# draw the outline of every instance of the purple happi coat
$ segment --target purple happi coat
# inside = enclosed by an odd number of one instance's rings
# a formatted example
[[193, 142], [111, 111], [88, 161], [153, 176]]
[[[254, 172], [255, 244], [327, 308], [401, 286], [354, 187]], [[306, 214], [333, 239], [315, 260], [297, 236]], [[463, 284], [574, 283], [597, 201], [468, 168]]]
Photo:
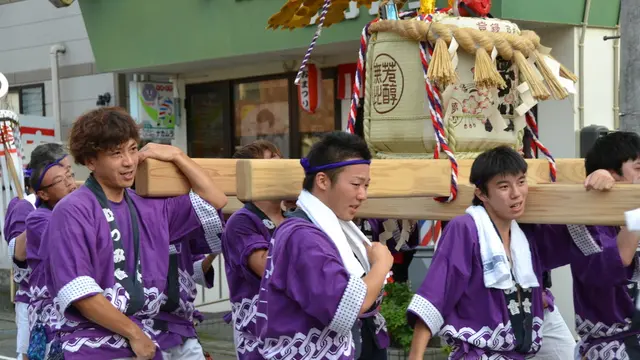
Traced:
[[357, 319], [368, 289], [360, 277], [352, 276], [345, 267], [338, 251], [331, 239], [320, 229], [310, 222], [299, 218], [291, 218], [284, 221], [276, 231], [270, 245], [267, 266], [261, 285], [256, 317], [256, 328], [259, 336], [261, 353], [265, 359], [354, 359], [355, 351], [351, 330]]
[[[514, 288], [505, 291], [484, 286], [483, 267], [477, 228], [471, 215], [463, 215], [455, 218], [447, 224], [444, 231], [426, 277], [410, 304], [407, 314], [409, 323], [413, 326], [419, 317], [432, 331], [433, 336], [440, 335], [454, 348], [448, 359], [461, 359], [524, 360], [526, 355], [515, 351], [515, 332], [510, 318], [523, 310], [532, 317], [531, 354], [537, 353], [542, 342], [543, 305], [542, 301], [543, 289], [539, 287], [523, 290], [525, 300], [522, 305], [522, 309], [507, 308], [506, 295], [513, 294]], [[543, 271], [566, 265], [574, 258], [582, 255], [572, 241], [565, 225], [537, 225], [521, 224], [520, 226], [529, 241], [534, 271], [541, 286]], [[527, 302], [528, 292], [531, 296]]]
[[30, 287], [29, 296], [30, 298], [28, 310], [29, 322], [30, 330], [33, 330], [37, 323], [43, 323], [48, 343], [52, 341], [56, 332], [55, 325], [57, 324], [60, 317], [55, 308], [50, 291], [52, 287], [51, 270], [48, 263], [49, 259], [48, 246], [42, 242], [48, 228], [52, 213], [51, 209], [40, 207], [28, 216], [26, 221], [27, 241], [27, 263], [32, 272], [29, 283]]
[[[182, 238], [179, 243], [170, 245], [169, 253], [178, 255], [178, 272], [179, 296], [176, 309], [170, 312], [166, 312], [161, 308], [157, 316], [153, 319], [155, 327], [167, 330], [156, 334], [155, 338], [161, 350], [168, 350], [183, 343], [185, 338], [197, 338], [195, 323], [203, 321], [202, 314], [195, 309], [195, 299], [197, 295], [196, 283], [206, 288], [212, 288], [214, 280], [214, 271], [212, 266], [205, 274], [202, 268], [202, 263], [205, 257], [202, 252], [208, 253], [208, 247], [202, 230], [198, 229], [187, 236]], [[170, 296], [165, 288], [164, 296]]]
[[15, 249], [15, 242], [17, 237], [26, 230], [26, 218], [35, 208], [33, 203], [26, 199], [20, 199], [16, 197], [10, 201], [6, 211], [4, 227], [4, 236], [9, 245], [9, 255], [12, 259], [12, 265], [14, 273], [13, 278], [14, 282], [19, 286], [15, 297], [15, 301], [29, 304], [29, 279], [31, 272], [26, 262], [14, 259]]
[[568, 226], [576, 244], [587, 254], [596, 254], [572, 262], [571, 267], [573, 279], [574, 303], [576, 318], [576, 331], [580, 337], [579, 348], [580, 356], [589, 360], [618, 359], [628, 359], [625, 340], [633, 342], [636, 346], [640, 346], [640, 328], [631, 328], [631, 321], [635, 310], [634, 299], [637, 295], [640, 278], [640, 260], [637, 255], [632, 266], [624, 268], [617, 245], [618, 228], [603, 226]]
[[222, 248], [225, 261], [225, 269], [229, 286], [229, 290], [234, 328], [234, 336], [237, 356], [241, 360], [262, 359], [257, 347], [258, 346], [256, 330], [256, 309], [261, 278], [256, 275], [249, 267], [248, 262], [249, 257], [255, 250], [268, 249], [271, 236], [268, 228], [256, 214], [246, 208], [242, 208], [234, 213], [229, 219], [226, 225], [222, 241]]
[[[66, 359], [108, 359], [130, 357], [134, 355], [126, 339], [87, 320], [71, 304], [76, 301], [102, 293], [118, 310], [124, 313], [130, 302], [130, 296], [121, 284], [115, 280], [115, 276], [122, 277], [122, 272], [115, 272], [115, 261], [126, 263], [126, 274], [133, 274], [135, 267], [131, 250], [115, 252], [108, 219], [116, 220], [121, 237], [116, 236], [122, 243], [124, 249], [133, 249], [132, 226], [127, 202], [123, 200], [119, 203], [109, 202], [110, 210], [103, 210], [92, 191], [85, 185], [68, 195], [56, 205], [44, 240], [48, 246], [53, 284], [52, 294], [57, 311], [62, 314], [59, 323], [61, 340]], [[137, 272], [136, 277], [142, 281], [144, 293], [143, 307], [130, 318], [152, 337], [158, 333], [153, 320], [166, 300], [164, 293], [167, 281], [169, 251], [169, 243], [179, 239], [200, 227], [204, 229], [208, 252], [216, 253], [220, 251], [221, 221], [216, 209], [194, 193], [173, 198], [143, 198], [126, 189], [138, 214], [141, 274]], [[158, 350], [155, 357], [162, 357]]]

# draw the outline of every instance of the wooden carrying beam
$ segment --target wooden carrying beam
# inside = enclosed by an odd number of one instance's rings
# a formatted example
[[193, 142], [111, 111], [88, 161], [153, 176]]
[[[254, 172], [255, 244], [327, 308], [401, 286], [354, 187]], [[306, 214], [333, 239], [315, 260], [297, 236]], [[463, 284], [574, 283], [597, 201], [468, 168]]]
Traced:
[[[382, 198], [428, 196], [443, 196], [449, 194], [450, 184], [450, 165], [448, 161], [403, 160], [376, 160], [372, 162], [370, 172], [372, 180], [368, 192], [370, 198]], [[238, 160], [237, 167], [237, 195], [240, 200], [248, 200], [295, 199], [301, 191], [304, 174], [303, 168], [297, 159], [293, 160]]]
[[[371, 183], [367, 194], [370, 199], [448, 196], [450, 192], [450, 162], [446, 160], [403, 160], [373, 160], [371, 166]], [[304, 171], [297, 160], [244, 160], [237, 160], [237, 197], [244, 201], [251, 201], [281, 199], [296, 199], [301, 190]], [[585, 176], [584, 159], [562, 159], [557, 161], [557, 183], [583, 183]], [[527, 160], [529, 168], [527, 175], [529, 184], [550, 183], [549, 165], [546, 160], [533, 159]], [[461, 160], [459, 164], [458, 184], [468, 184], [472, 160]]]
[[[135, 182], [135, 186], [137, 194], [147, 197], [165, 197], [176, 196], [188, 193], [190, 189], [189, 183], [177, 167], [172, 162], [163, 162], [152, 159], [148, 159], [138, 166]], [[208, 174], [226, 195], [236, 195], [236, 159], [194, 159]]]
[[[240, 200], [295, 199], [301, 190], [304, 172], [298, 160], [194, 159], [212, 178], [216, 184], [229, 196], [237, 195]], [[450, 164], [448, 160], [406, 160], [373, 160], [371, 168], [371, 184], [368, 198], [424, 197], [429, 196], [448, 196], [450, 186]], [[140, 196], [159, 197], [175, 196], [187, 193], [189, 189], [189, 183], [176, 166], [171, 163], [148, 159], [138, 167], [136, 179], [136, 191]], [[557, 163], [558, 171], [557, 183], [582, 183], [585, 175], [583, 159], [558, 159]], [[530, 184], [550, 182], [548, 162], [544, 160], [527, 160], [529, 165], [528, 178]], [[469, 174], [473, 160], [460, 160], [458, 180], [460, 184], [468, 183]]]
[[[357, 216], [364, 217], [447, 220], [462, 213], [471, 203], [474, 188], [467, 183], [473, 159], [459, 161], [459, 186], [458, 199], [450, 204], [440, 204], [427, 196], [445, 196], [449, 194], [450, 169], [448, 160], [373, 160], [371, 168], [371, 183], [368, 201], [364, 203]], [[624, 211], [637, 208], [640, 203], [640, 190], [637, 185], [617, 185], [614, 190], [607, 192], [586, 191], [582, 185], [585, 176], [583, 159], [557, 159], [557, 184], [550, 184], [549, 171], [547, 160], [529, 160], [528, 180], [530, 185], [526, 211], [522, 222], [539, 223], [602, 225], [624, 225]], [[195, 159], [210, 175], [219, 186], [231, 197], [225, 212], [231, 212], [240, 206], [239, 200], [295, 199], [300, 191], [304, 174], [298, 160], [244, 160], [222, 159]], [[173, 164], [148, 159], [138, 170], [135, 189], [143, 196], [174, 196], [186, 193], [189, 189], [187, 181]]]
[[[618, 184], [613, 190], [605, 192], [593, 191], [586, 191], [582, 185], [576, 184], [540, 184], [529, 186], [529, 193], [527, 198], [525, 214], [518, 221], [522, 223], [603, 225], [620, 226], [625, 224], [624, 212], [630, 210], [638, 208], [640, 204], [640, 185]], [[357, 216], [364, 218], [387, 218], [443, 220], [449, 220], [456, 216], [463, 214], [466, 208], [471, 205], [474, 189], [472, 185], [464, 184], [459, 186], [458, 198], [453, 202], [446, 204], [439, 203], [430, 198], [413, 198], [371, 199], [366, 201], [359, 210]]]
[[[232, 195], [228, 196], [228, 202], [226, 206], [222, 209], [224, 214], [231, 214], [240, 209], [244, 206], [244, 204], [238, 200], [239, 199], [235, 196], [230, 196]], [[76, 181], [76, 185], [79, 187], [83, 185], [84, 185], [84, 181]]]

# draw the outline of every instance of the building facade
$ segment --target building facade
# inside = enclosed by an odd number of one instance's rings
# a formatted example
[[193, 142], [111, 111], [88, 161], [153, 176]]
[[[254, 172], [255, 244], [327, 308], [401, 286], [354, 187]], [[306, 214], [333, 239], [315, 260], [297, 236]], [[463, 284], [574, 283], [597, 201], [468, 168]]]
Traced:
[[[66, 140], [69, 128], [77, 116], [96, 106], [99, 95], [110, 94], [112, 98], [111, 104], [115, 103], [117, 97], [116, 78], [113, 73], [97, 71], [95, 61], [79, 5], [76, 3], [64, 9], [57, 9], [47, 1], [31, 0], [0, 0], [0, 71], [6, 76], [10, 86], [8, 95], [0, 101], [0, 109], [11, 109], [16, 113], [33, 117], [40, 127], [54, 130], [54, 102], [59, 103], [62, 140]], [[60, 97], [54, 96], [51, 66], [51, 51], [53, 46], [59, 50], [64, 49], [64, 53], [57, 54]], [[0, 247], [0, 269], [10, 269], [10, 263], [6, 251], [6, 243], [2, 241]], [[88, 173], [84, 168], [76, 167], [76, 173], [83, 179]], [[4, 219], [4, 209], [0, 209], [1, 224]], [[54, 134], [34, 134], [33, 136], [49, 136]]]

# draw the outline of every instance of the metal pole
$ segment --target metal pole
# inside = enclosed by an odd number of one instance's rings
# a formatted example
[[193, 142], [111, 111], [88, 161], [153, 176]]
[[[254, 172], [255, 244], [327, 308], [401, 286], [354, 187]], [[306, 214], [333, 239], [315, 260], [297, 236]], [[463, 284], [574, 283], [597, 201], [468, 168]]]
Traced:
[[638, 85], [637, 79], [640, 79], [640, 3], [636, 0], [621, 0], [620, 20], [621, 42], [621, 55], [620, 59], [621, 63], [620, 86], [620, 130], [640, 133], [640, 89]]

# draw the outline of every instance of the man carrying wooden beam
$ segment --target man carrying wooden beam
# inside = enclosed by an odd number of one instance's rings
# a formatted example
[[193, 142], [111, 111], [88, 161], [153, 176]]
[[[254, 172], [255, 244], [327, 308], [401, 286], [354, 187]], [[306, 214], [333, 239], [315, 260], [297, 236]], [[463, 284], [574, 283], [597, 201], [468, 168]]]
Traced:
[[[31, 193], [23, 199], [16, 198], [12, 199], [7, 210], [5, 222], [5, 236], [9, 243], [9, 254], [12, 259], [14, 280], [19, 286], [15, 299], [16, 305], [17, 349], [19, 359], [26, 359], [30, 343], [29, 305], [31, 300], [30, 295], [31, 291], [30, 280], [33, 268], [27, 263], [28, 247], [26, 238], [27, 228], [27, 219], [36, 209], [37, 197], [35, 193]], [[32, 153], [31, 162], [25, 172], [25, 189], [30, 192], [44, 191], [57, 200], [74, 188], [75, 184], [68, 188], [62, 184], [54, 188], [50, 186], [43, 189], [42, 186], [52, 185], [43, 182], [41, 171], [33, 172], [34, 168], [40, 167], [40, 163], [59, 163], [66, 169], [70, 169], [71, 165], [70, 159], [65, 158], [65, 153], [61, 145], [53, 144], [45, 144], [37, 146]], [[28, 184], [33, 180], [34, 185]]]
[[262, 279], [257, 308], [256, 325], [262, 356], [267, 359], [294, 358], [306, 357], [311, 358], [355, 358], [378, 359], [380, 355], [386, 357], [386, 350], [376, 346], [375, 334], [381, 330], [375, 326], [384, 322], [378, 313], [374, 322], [361, 324], [357, 317], [369, 313], [375, 313], [382, 298], [381, 291], [393, 261], [390, 251], [381, 243], [371, 243], [352, 221], [359, 207], [367, 197], [371, 154], [365, 142], [355, 135], [338, 132], [326, 136], [312, 147], [307, 158], [301, 161], [305, 172], [302, 191], [298, 197], [298, 208], [276, 231], [270, 245], [266, 271]]
[[[624, 267], [612, 257], [608, 262], [599, 261], [597, 256], [585, 257], [572, 262], [571, 269], [573, 280], [574, 304], [576, 319], [576, 330], [580, 338], [577, 351], [580, 358], [589, 360], [612, 359], [640, 359], [640, 313], [636, 306], [638, 298], [638, 282], [640, 278], [640, 261], [636, 254], [633, 258], [633, 266]], [[640, 135], [629, 132], [613, 132], [599, 139], [585, 157], [586, 174], [602, 175], [601, 182], [640, 182]], [[589, 246], [592, 252], [601, 253], [600, 247], [615, 247], [621, 235], [626, 232], [617, 227], [590, 226], [578, 228], [569, 227], [575, 240], [587, 246], [593, 242], [597, 246]], [[636, 248], [632, 246], [630, 250], [635, 252]], [[596, 207], [600, 204], [592, 204]]]
[[[48, 226], [52, 210], [59, 201], [76, 189], [74, 174], [71, 167], [72, 161], [62, 145], [53, 143], [38, 145], [31, 154], [29, 166], [30, 170], [29, 177], [30, 187], [37, 197], [36, 204], [37, 208], [29, 214], [26, 220], [26, 249], [24, 254], [30, 274], [26, 281], [26, 289], [28, 293], [28, 308], [30, 336], [28, 354], [29, 359], [46, 359], [49, 354], [55, 359], [55, 352], [50, 354], [49, 351], [56, 334], [55, 323], [55, 306], [48, 290], [51, 286], [49, 274], [48, 255], [46, 251], [40, 251], [44, 234]], [[41, 248], [46, 249], [46, 245]]]
[[[466, 210], [466, 214], [454, 218], [446, 227], [426, 278], [410, 304], [408, 311], [408, 320], [415, 329], [410, 358], [421, 359], [432, 334], [441, 334], [453, 347], [452, 356], [457, 358], [502, 356], [511, 359], [522, 359], [537, 352], [540, 347], [543, 310], [542, 297], [542, 272], [562, 266], [590, 254], [581, 244], [572, 238], [572, 234], [565, 225], [520, 225], [515, 221], [524, 213], [528, 191], [526, 179], [527, 163], [518, 153], [507, 147], [499, 147], [483, 153], [475, 160], [471, 169], [470, 182], [475, 185], [473, 205]], [[638, 236], [623, 229], [618, 236], [618, 243], [602, 244], [602, 255], [594, 255], [599, 262], [618, 262], [620, 266], [628, 266], [632, 261], [638, 242]], [[600, 190], [609, 188], [613, 182], [603, 182], [599, 176], [589, 176], [584, 185]]]
[[[90, 111], [76, 120], [71, 130], [69, 147], [76, 162], [86, 166], [92, 173], [83, 186], [66, 197], [55, 207], [44, 243], [48, 245], [51, 262], [53, 284], [52, 295], [59, 311], [62, 348], [66, 359], [113, 359], [134, 358], [151, 359], [155, 356], [157, 335], [164, 330], [154, 327], [154, 318], [162, 306], [167, 279], [170, 245], [195, 230], [202, 229], [211, 253], [219, 252], [222, 223], [217, 210], [225, 205], [227, 200], [205, 171], [179, 149], [171, 146], [148, 144], [138, 152], [139, 130], [134, 120], [122, 109], [106, 107]], [[192, 189], [191, 193], [178, 197], [157, 199], [141, 198], [128, 188], [133, 184], [139, 162], [149, 158], [173, 163], [185, 176]], [[202, 359], [202, 350], [196, 339], [185, 339], [184, 343], [178, 345], [181, 354], [192, 354], [198, 350]], [[192, 359], [164, 352], [163, 358]]]
[[[262, 359], [258, 349], [257, 334], [255, 329], [256, 313], [252, 309], [256, 306], [260, 289], [260, 282], [267, 264], [267, 252], [272, 235], [278, 225], [284, 221], [280, 200], [264, 200], [266, 201], [245, 202], [244, 207], [234, 213], [227, 222], [222, 240], [222, 246], [232, 311], [232, 320], [237, 357], [241, 360]], [[265, 140], [258, 140], [242, 147], [232, 157], [236, 159], [281, 159], [282, 155], [275, 145]]]

